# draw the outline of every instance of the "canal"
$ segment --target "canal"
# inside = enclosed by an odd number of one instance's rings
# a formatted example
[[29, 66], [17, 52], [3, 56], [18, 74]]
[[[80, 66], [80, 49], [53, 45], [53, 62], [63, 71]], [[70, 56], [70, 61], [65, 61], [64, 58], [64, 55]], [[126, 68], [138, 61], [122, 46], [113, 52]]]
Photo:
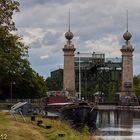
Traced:
[[140, 112], [138, 111], [127, 111], [121, 110], [111, 111], [99, 110], [97, 118], [97, 123], [98, 133], [96, 134], [98, 138], [103, 138], [103, 140], [140, 140]]

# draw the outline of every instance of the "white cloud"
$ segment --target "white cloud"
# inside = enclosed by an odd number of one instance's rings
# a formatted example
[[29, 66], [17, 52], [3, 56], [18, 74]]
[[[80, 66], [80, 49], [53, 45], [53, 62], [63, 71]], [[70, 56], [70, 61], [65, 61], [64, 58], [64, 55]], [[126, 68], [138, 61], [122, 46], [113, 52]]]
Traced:
[[86, 48], [92, 52], [95, 51], [93, 52], [98, 52], [105, 53], [106, 57], [118, 57], [116, 56], [120, 57], [120, 48], [118, 38], [116, 35], [107, 34], [105, 37], [101, 38], [98, 40], [93, 41], [89, 40], [85, 42], [86, 46]]
[[40, 59], [45, 59], [49, 57], [48, 55], [43, 55], [45, 56], [41, 56]]
[[[126, 29], [126, 11], [128, 8], [129, 14], [129, 31], [132, 33], [133, 37], [130, 42], [135, 45], [134, 59], [135, 55], [140, 53], [140, 48], [139, 50], [140, 42], [139, 38], [140, 34], [139, 28], [140, 22], [140, 1], [136, 0], [87, 0], [89, 1], [81, 0], [72, 0], [70, 1], [66, 0], [62, 0], [58, 2], [58, 0], [52, 0], [48, 1], [42, 0], [32, 0], [28, 1], [24, 0], [26, 1], [21, 1], [21, 12], [16, 14], [15, 14], [14, 18], [19, 32], [23, 36], [25, 43], [30, 46], [29, 53], [32, 66], [40, 72], [44, 74], [46, 70], [46, 64], [49, 68], [53, 61], [54, 68], [55, 67], [63, 62], [63, 54], [62, 49], [66, 41], [64, 34], [68, 29], [68, 13], [69, 7], [71, 10], [71, 30], [74, 34], [73, 43], [78, 51], [87, 52], [101, 52], [105, 53], [106, 57], [121, 57], [120, 47], [124, 44], [123, 35]], [[140, 73], [140, 71], [138, 68], [140, 56], [139, 54], [134, 60], [134, 64], [136, 67], [136, 71]]]

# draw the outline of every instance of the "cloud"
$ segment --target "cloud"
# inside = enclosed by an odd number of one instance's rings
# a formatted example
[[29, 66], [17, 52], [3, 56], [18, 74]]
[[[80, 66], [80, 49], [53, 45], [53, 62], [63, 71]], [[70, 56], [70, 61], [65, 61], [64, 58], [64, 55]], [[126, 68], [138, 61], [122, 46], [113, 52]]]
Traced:
[[63, 64], [63, 54], [62, 49], [66, 41], [64, 34], [68, 29], [68, 12], [70, 7], [71, 13], [71, 30], [74, 34], [73, 43], [75, 46], [77, 51], [84, 52], [91, 52], [95, 51], [105, 53], [106, 57], [121, 57], [120, 47], [124, 44], [123, 34], [126, 30], [126, 11], [128, 8], [129, 14], [129, 30], [132, 34], [131, 44], [135, 47], [134, 56], [134, 66], [135, 72], [140, 73], [138, 60], [140, 59], [140, 38], [139, 40], [140, 33], [139, 29], [140, 21], [140, 1], [136, 0], [93, 0], [87, 0], [89, 1], [81, 0], [60, 0], [62, 1], [54, 0], [23, 0], [20, 6], [21, 12], [15, 14], [14, 19], [16, 23], [18, 30], [19, 34], [23, 35], [24, 42], [30, 46], [29, 53], [30, 57], [29, 58], [33, 67], [42, 74], [43, 72], [43, 76], [46, 70], [46, 65], [49, 70], [50, 65], [57, 66], [55, 65]]
[[40, 59], [45, 59], [49, 57], [48, 55], [43, 55], [45, 56], [41, 56]]
[[96, 41], [89, 40], [85, 42], [86, 44], [86, 48], [92, 52], [95, 51], [93, 52], [98, 52], [105, 53], [106, 55], [106, 57], [115, 57], [119, 56], [120, 58], [120, 48], [118, 39], [116, 35], [108, 34], [106, 36], [98, 40], [94, 40]]

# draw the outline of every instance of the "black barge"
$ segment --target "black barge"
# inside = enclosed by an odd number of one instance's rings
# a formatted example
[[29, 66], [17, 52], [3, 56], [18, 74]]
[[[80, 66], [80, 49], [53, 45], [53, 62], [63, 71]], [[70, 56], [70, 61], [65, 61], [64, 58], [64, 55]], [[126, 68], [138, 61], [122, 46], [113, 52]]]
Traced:
[[97, 109], [95, 105], [92, 105], [88, 103], [84, 102], [79, 102], [78, 104], [74, 104], [69, 106], [64, 106], [66, 107], [62, 108], [60, 112], [61, 112], [60, 115], [62, 119], [67, 120], [73, 124], [78, 125], [83, 124], [88, 126], [91, 127], [96, 125], [97, 113]]

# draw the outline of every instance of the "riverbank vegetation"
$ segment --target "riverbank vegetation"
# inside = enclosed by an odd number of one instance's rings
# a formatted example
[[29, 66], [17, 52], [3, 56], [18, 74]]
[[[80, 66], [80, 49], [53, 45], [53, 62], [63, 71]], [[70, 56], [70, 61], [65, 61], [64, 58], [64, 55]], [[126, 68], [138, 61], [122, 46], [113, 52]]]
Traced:
[[[18, 116], [18, 121], [16, 121], [11, 117], [9, 113], [6, 113], [0, 112], [0, 131], [1, 137], [5, 138], [8, 140], [47, 140], [95, 140], [95, 138], [89, 134], [89, 133], [86, 128], [85, 131], [82, 133], [79, 132], [71, 128], [70, 125], [60, 122], [62, 121], [56, 120], [52, 120], [44, 118], [39, 118], [39, 117], [36, 119], [42, 119], [44, 124], [52, 126], [50, 129], [47, 129], [37, 126], [36, 122], [32, 123], [31, 122], [29, 117], [26, 117], [26, 122], [22, 122], [24, 121]], [[59, 134], [65, 134], [63, 137], [59, 136]]]

